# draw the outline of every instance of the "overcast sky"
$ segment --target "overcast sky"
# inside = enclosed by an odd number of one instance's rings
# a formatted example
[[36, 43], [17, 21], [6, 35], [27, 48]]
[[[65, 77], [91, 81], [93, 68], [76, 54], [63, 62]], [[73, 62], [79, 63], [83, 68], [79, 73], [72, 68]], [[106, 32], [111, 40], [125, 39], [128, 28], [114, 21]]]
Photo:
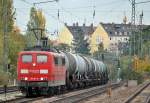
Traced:
[[[128, 22], [130, 22], [131, 18], [131, 3], [128, 1], [130, 0], [59, 0], [59, 2], [58, 3], [54, 2], [52, 2], [44, 4], [35, 5], [35, 7], [42, 10], [46, 18], [47, 24], [46, 22], [46, 27], [49, 32], [52, 33], [58, 30], [59, 32], [63, 26], [65, 22], [69, 25], [71, 25], [75, 22], [78, 22], [80, 26], [84, 24], [82, 23], [86, 23], [86, 25], [91, 25], [89, 24], [94, 23], [94, 25], [99, 25], [97, 24], [101, 22], [108, 23], [113, 23], [111, 22], [118, 23], [122, 23], [124, 15], [126, 15], [128, 19]], [[22, 32], [24, 32], [26, 29], [27, 21], [28, 23], [29, 19], [30, 8], [33, 6], [32, 3], [42, 1], [48, 1], [46, 0], [14, 0], [14, 8], [16, 8], [16, 22], [19, 27], [20, 27]], [[150, 24], [150, 3], [146, 3], [148, 4], [142, 4], [136, 5], [137, 10], [136, 11], [136, 23], [140, 22], [139, 21], [139, 16], [143, 9], [144, 14], [143, 23], [146, 24]], [[58, 21], [57, 14], [59, 8], [60, 14], [59, 19]], [[136, 2], [145, 1], [147, 0], [136, 0]], [[95, 16], [93, 20], [93, 14], [95, 8]]]

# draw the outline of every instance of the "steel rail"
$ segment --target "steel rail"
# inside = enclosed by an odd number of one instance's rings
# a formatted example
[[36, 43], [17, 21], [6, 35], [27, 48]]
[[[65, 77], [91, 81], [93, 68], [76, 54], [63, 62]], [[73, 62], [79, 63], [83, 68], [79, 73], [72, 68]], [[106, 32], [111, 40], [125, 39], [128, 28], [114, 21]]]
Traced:
[[144, 103], [150, 103], [150, 94], [145, 101]]
[[21, 97], [14, 99], [4, 101], [2, 102], [11, 103], [28, 103], [38, 100], [40, 100], [46, 97], [42, 96], [40, 97], [33, 97], [27, 98], [25, 97]]
[[[11, 86], [6, 88], [6, 93], [14, 92], [19, 91], [17, 86]], [[4, 94], [5, 92], [5, 88], [4, 87], [0, 87], [0, 94]]]
[[[78, 89], [81, 90], [85, 90], [84, 92], [70, 96], [67, 97], [59, 95], [57, 96], [61, 98], [53, 101], [51, 102], [53, 103], [63, 103], [61, 102], [66, 103], [67, 103], [69, 102], [62, 102], [70, 99], [74, 100], [73, 101], [68, 103], [72, 103], [78, 102], [82, 100], [95, 95], [104, 93], [105, 91], [106, 93], [106, 87], [107, 89], [108, 85], [102, 85], [104, 86], [99, 86], [99, 87], [95, 89], [95, 87], [89, 88], [87, 90], [83, 89]], [[27, 98], [23, 96], [24, 97], [20, 97], [9, 100], [3, 101], [9, 103], [10, 103], [14, 102], [12, 103], [25, 103], [41, 100], [47, 98], [51, 98], [51, 96], [49, 97], [45, 96], [35, 97], [37, 96], [33, 97]], [[122, 83], [112, 83], [112, 89], [119, 87]], [[68, 93], [72, 92], [70, 91], [68, 92], [66, 93]], [[74, 93], [74, 90], [73, 91]]]
[[[92, 88], [92, 90], [88, 90], [84, 92], [77, 94], [66, 97], [61, 96], [63, 97], [61, 99], [61, 97], [58, 99], [54, 101], [48, 103], [77, 103], [83, 100], [96, 95], [101, 94], [105, 92], [106, 92], [106, 88], [109, 86], [107, 85], [100, 87], [93, 90]], [[121, 86], [121, 83], [117, 84], [119, 83], [115, 84], [112, 84], [112, 89], [114, 89]]]
[[[134, 99], [145, 89], [150, 85], [150, 81], [146, 83], [145, 82], [144, 86], [143, 86], [139, 89], [133, 94], [122, 103], [129, 103]], [[149, 103], [149, 102], [148, 101], [148, 103]]]

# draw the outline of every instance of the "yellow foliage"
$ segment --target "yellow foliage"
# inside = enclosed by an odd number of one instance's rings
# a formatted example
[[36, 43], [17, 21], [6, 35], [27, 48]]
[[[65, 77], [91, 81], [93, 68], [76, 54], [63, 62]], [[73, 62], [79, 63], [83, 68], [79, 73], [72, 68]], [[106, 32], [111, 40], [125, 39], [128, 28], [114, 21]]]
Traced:
[[137, 72], [141, 72], [150, 71], [150, 57], [149, 57], [146, 55], [144, 59], [141, 59], [136, 56], [134, 57], [133, 61], [133, 65], [132, 65], [135, 71]]

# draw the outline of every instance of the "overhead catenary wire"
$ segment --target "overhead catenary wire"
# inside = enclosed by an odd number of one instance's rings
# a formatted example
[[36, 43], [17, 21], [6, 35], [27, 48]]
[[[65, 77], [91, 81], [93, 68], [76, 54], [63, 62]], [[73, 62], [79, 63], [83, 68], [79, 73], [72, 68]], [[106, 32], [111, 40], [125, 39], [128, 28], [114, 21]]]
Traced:
[[58, 3], [60, 2], [57, 2], [57, 4], [61, 9], [62, 10], [67, 13], [73, 17], [75, 17], [80, 20], [82, 18], [80, 18], [76, 15], [75, 15], [71, 12], [67, 10]]
[[135, 3], [135, 4], [139, 4], [150, 3], [150, 0], [146, 1], [144, 1]]
[[[93, 4], [92, 6], [88, 5], [90, 6], [82, 6], [69, 8], [63, 7], [63, 9], [61, 8], [59, 8], [59, 17], [60, 18], [59, 23], [60, 21], [63, 25], [64, 23], [65, 19], [65, 17], [63, 21], [62, 15], [65, 15], [61, 12], [65, 12], [70, 15], [71, 15], [72, 21], [74, 20], [72, 19], [83, 21], [80, 19], [83, 19], [84, 22], [85, 20], [85, 15], [83, 18], [79, 15], [76, 14], [74, 14], [78, 12], [79, 14], [79, 12], [84, 13], [88, 13], [89, 11], [91, 15], [93, 14], [90, 12], [93, 12], [94, 15], [94, 13], [92, 9], [90, 8], [93, 8]], [[103, 13], [106, 12], [116, 13], [117, 12], [122, 12], [125, 10], [120, 11], [122, 10], [101, 10], [97, 8], [101, 6], [97, 5], [99, 4], [95, 5], [96, 7], [95, 11], [96, 15], [97, 18], [97, 14], [98, 15], [103, 12]], [[115, 0], [108, 2], [106, 0], [106, 2], [101, 5], [103, 6], [107, 6], [111, 5], [118, 4], [118, 2], [122, 2], [124, 0]], [[46, 10], [47, 11], [50, 16], [51, 14], [51, 17], [56, 20], [57, 20], [57, 17], [53, 14], [51, 13], [53, 12], [50, 13]], [[31, 2], [27, 2], [29, 0], [22, 0], [20, 1], [24, 1], [33, 6], [33, 3]], [[84, 11], [80, 10], [77, 9], [81, 9], [82, 8], [89, 8], [90, 10], [86, 9], [87, 11], [87, 12], [83, 10]], [[56, 9], [51, 8], [54, 10], [56, 11], [54, 11], [57, 16], [56, 12], [58, 11], [57, 9]], [[79, 10], [77, 11], [70, 11], [70, 9], [77, 10]], [[150, 11], [147, 10], [146, 12], [150, 12]], [[89, 21], [87, 17], [86, 20], [88, 20]], [[50, 10], [51, 12], [51, 9], [47, 9]], [[108, 5], [103, 5], [106, 4]], [[42, 10], [44, 10], [43, 8]], [[92, 11], [90, 11], [91, 9]], [[131, 12], [130, 10], [129, 12]]]
[[25, 0], [20, 0], [22, 1], [29, 5], [33, 5], [34, 4]]
[[[71, 15], [72, 17], [76, 17], [78, 20], [83, 19], [83, 22], [85, 20], [85, 17], [84, 18], [80, 18], [78, 16], [75, 15], [71, 12], [69, 10], [66, 10], [67, 9], [62, 7], [62, 6], [59, 5], [63, 11], [60, 12], [63, 12], [64, 11], [65, 12]], [[113, 1], [110, 3], [110, 2], [105, 4], [111, 4], [119, 1], [118, 0]], [[96, 10], [94, 9], [94, 11], [93, 11], [93, 18], [95, 17]], [[55, 18], [56, 17], [51, 15], [52, 18], [57, 19]], [[62, 23], [64, 24], [64, 22], [62, 20], [59, 20]], [[46, 3], [46, 2], [39, 2], [39, 3]], [[31, 3], [27, 2], [28, 4], [31, 4]], [[22, 0], [26, 2], [26, 0]], [[89, 7], [93, 7], [93, 6], [89, 6]], [[35, 4], [38, 4], [38, 3], [35, 3]], [[95, 5], [94, 8], [96, 7]], [[78, 9], [78, 8], [75, 8]], [[58, 4], [58, 2], [57, 3]], [[81, 8], [83, 8], [81, 7]], [[88, 6], [87, 6], [88, 7]], [[105, 11], [104, 11], [105, 12]], [[112, 11], [111, 11], [112, 12]]]
[[47, 1], [35, 2], [34, 1], [33, 5], [42, 4], [48, 3], [51, 2], [58, 2], [60, 0], [54, 0], [48, 1], [50, 0]]
[[[32, 3], [25, 1], [27, 0], [21, 0], [24, 2], [29, 5], [31, 5], [35, 7], [36, 5], [36, 8], [38, 4], [42, 4], [52, 2], [56, 1], [57, 2], [59, 1], [57, 0], [46, 1], [40, 2], [36, 2]], [[57, 18], [54, 17], [56, 16], [50, 15], [53, 19], [58, 20]], [[65, 23], [59, 19], [59, 22], [63, 23], [64, 25]], [[24, 25], [23, 24], [23, 26], [24, 26]]]
[[[114, 10], [114, 7], [112, 11], [112, 8], [111, 10], [107, 10], [101, 9], [96, 8], [96, 13], [110, 12], [114, 13], [117, 12], [121, 12], [121, 13], [125, 11], [127, 12], [131, 12], [131, 10], [122, 10], [124, 9], [120, 10]], [[78, 8], [73, 11], [75, 13], [80, 13], [78, 12], [84, 13], [91, 12], [91, 10], [86, 10], [88, 9], [84, 10], [78, 10]], [[16, 8], [19, 12], [25, 15], [27, 14], [24, 14], [26, 12], [21, 12], [24, 10], [25, 11], [31, 8], [22, 8], [18, 7], [20, 8], [17, 7]], [[45, 9], [43, 8], [42, 10], [50, 11], [56, 11], [54, 12], [58, 11], [58, 9]], [[150, 12], [150, 10], [146, 9], [148, 10], [144, 9], [143, 12]], [[69, 8], [64, 8], [68, 11], [71, 9]], [[59, 13], [60, 12], [66, 12], [64, 11], [63, 11], [59, 9]], [[139, 12], [142, 10], [137, 10], [135, 11]], [[53, 12], [53, 13], [51, 12], [51, 14], [56, 14]], [[91, 7], [93, 7], [92, 5]], [[118, 7], [118, 6], [117, 5], [117, 7]]]

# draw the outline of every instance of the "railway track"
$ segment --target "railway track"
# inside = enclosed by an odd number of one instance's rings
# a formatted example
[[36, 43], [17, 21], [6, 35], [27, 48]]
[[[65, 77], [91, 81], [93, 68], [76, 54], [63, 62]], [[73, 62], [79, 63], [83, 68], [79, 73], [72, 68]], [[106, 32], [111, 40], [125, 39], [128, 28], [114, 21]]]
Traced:
[[142, 85], [144, 86], [142, 86], [132, 95], [123, 102], [124, 103], [150, 103], [150, 81], [149, 81], [144, 84]]
[[[64, 94], [57, 95], [50, 97], [43, 96], [39, 97], [33, 97], [27, 98], [23, 96], [16, 98], [17, 99], [7, 100], [4, 102], [8, 103], [32, 103], [30, 102], [37, 103], [41, 103], [45, 102], [52, 103], [76, 103], [82, 100], [95, 95], [101, 94], [105, 92], [106, 92], [106, 87], [107, 89], [108, 85], [103, 85], [105, 86], [98, 86], [90, 88], [83, 89], [79, 90], [70, 91]], [[113, 89], [118, 87], [121, 86], [122, 83], [113, 83], [112, 86]]]
[[[83, 100], [96, 95], [101, 94], [105, 92], [106, 92], [106, 90], [108, 86], [109, 85], [105, 85], [103, 86], [99, 86], [83, 90], [77, 91], [78, 92], [74, 92], [67, 94], [59, 95], [48, 99], [44, 99], [39, 101], [32, 102], [35, 103], [40, 103], [38, 102], [43, 103], [41, 102], [48, 103], [77, 103]], [[112, 84], [112, 89], [114, 89], [122, 85], [122, 83], [116, 83]]]
[[[15, 92], [18, 91], [18, 87], [16, 86], [11, 86], [6, 88], [6, 93]], [[4, 87], [0, 87], [0, 94], [1, 94], [5, 93], [5, 91]]]
[[39, 100], [44, 98], [44, 96], [38, 97], [33, 97], [27, 98], [23, 96], [21, 97], [19, 97], [15, 99], [4, 101], [6, 103], [28, 103], [34, 101]]

